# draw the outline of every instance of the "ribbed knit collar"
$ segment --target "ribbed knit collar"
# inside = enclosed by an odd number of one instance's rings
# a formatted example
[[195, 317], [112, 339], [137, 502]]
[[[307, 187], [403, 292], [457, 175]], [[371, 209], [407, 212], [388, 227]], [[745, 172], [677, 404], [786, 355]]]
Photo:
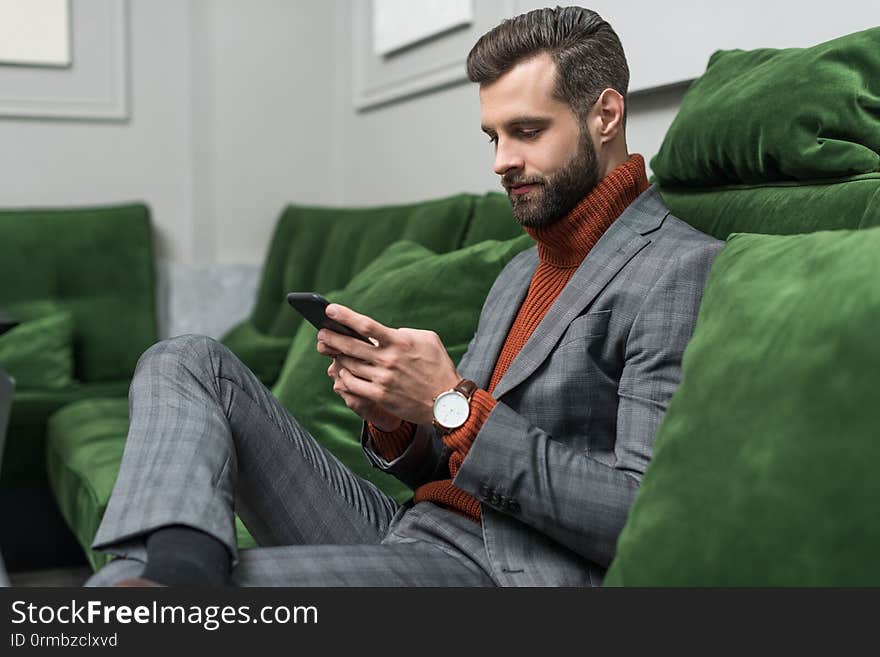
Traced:
[[540, 261], [554, 267], [563, 268], [577, 267], [606, 230], [641, 193], [649, 187], [643, 156], [633, 153], [627, 161], [621, 164], [599, 182], [593, 190], [564, 218], [548, 227], [538, 228], [524, 227], [525, 231], [536, 241]]

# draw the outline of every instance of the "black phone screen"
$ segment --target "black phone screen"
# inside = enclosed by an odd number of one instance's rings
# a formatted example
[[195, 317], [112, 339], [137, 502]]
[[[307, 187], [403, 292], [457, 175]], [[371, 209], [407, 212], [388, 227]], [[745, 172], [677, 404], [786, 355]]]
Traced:
[[286, 298], [289, 304], [317, 329], [324, 328], [372, 344], [369, 339], [350, 328], [326, 316], [325, 311], [330, 302], [318, 293], [289, 293]]

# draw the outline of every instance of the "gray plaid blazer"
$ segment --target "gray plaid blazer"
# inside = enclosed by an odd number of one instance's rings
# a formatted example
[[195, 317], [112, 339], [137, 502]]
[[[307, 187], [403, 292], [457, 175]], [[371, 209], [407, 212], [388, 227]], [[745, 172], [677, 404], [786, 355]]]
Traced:
[[[707, 274], [722, 244], [671, 215], [653, 186], [631, 204], [594, 246], [492, 392], [498, 403], [482, 426], [453, 483], [480, 500], [484, 541], [496, 580], [503, 586], [598, 586], [615, 554], [617, 540], [652, 453], [655, 434], [680, 377], [682, 354], [694, 328]], [[458, 366], [459, 373], [486, 389], [502, 347], [538, 265], [536, 246], [516, 256], [498, 276], [482, 308], [477, 330]], [[365, 427], [360, 438], [370, 462], [413, 487], [448, 476], [448, 449], [431, 426], [421, 425], [406, 452], [389, 463], [374, 451]]]

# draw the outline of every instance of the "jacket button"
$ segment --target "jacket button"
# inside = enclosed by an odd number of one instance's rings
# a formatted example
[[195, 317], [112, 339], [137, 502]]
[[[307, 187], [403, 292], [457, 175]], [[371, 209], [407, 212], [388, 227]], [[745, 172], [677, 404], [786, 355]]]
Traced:
[[490, 494], [490, 490], [486, 484], [482, 484], [479, 489], [480, 496], [484, 498], [484, 499], [488, 498]]
[[497, 506], [501, 505], [502, 501], [502, 497], [497, 493], [493, 493], [491, 497], [490, 502], [490, 503], [496, 506]]

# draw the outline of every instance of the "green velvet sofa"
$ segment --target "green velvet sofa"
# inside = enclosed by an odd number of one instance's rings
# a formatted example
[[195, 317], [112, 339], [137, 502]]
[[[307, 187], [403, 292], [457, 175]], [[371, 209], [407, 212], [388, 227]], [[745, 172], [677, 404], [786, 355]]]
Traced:
[[62, 407], [78, 400], [125, 395], [139, 354], [157, 339], [153, 252], [149, 212], [143, 204], [126, 205], [59, 210], [28, 209], [0, 210], [0, 309], [16, 309], [41, 305], [43, 317], [34, 318], [32, 333], [27, 322], [0, 337], [0, 359], [15, 358], [31, 348], [27, 363], [3, 363], [18, 380], [0, 477], [0, 505], [4, 510], [4, 521], [0, 526], [0, 542], [9, 568], [27, 569], [75, 562], [82, 559], [52, 500], [45, 471], [47, 418]]
[[[437, 329], [455, 360], [461, 356], [476, 326], [479, 310], [492, 282], [509, 258], [533, 244], [513, 219], [506, 195], [492, 193], [484, 195], [463, 194], [412, 204], [367, 208], [287, 207], [278, 218], [261, 276], [253, 314], [221, 338], [311, 431], [354, 468], [402, 500], [409, 493], [399, 483], [366, 466], [358, 447], [359, 419], [338, 401], [325, 374], [326, 359], [314, 350], [314, 329], [286, 304], [285, 296], [288, 291], [316, 291], [368, 313], [389, 324]], [[94, 568], [107, 559], [89, 548], [115, 481], [128, 427], [127, 397], [113, 394], [72, 403], [54, 414], [49, 423], [46, 466], [54, 495], [65, 518]], [[435, 297], [434, 316], [420, 315], [424, 294], [441, 277], [469, 269], [471, 280], [452, 289], [453, 298]], [[255, 544], [239, 522], [239, 544], [244, 547]]]

